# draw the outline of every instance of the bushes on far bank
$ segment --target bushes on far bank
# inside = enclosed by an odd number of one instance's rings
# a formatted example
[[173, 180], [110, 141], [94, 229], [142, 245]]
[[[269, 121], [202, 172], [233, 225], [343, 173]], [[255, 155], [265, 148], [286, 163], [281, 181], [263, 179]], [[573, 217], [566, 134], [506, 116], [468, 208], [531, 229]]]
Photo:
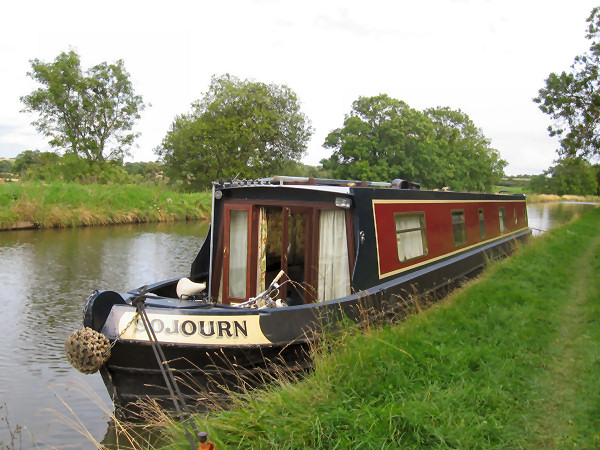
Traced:
[[192, 193], [180, 193], [161, 185], [142, 186], [127, 184], [123, 185], [111, 184], [101, 185], [54, 182], [50, 184], [34, 183], [8, 183], [0, 184], [0, 230], [27, 228], [45, 228], [116, 224], [146, 222], [157, 222], [187, 220], [204, 220], [210, 217], [210, 192]]

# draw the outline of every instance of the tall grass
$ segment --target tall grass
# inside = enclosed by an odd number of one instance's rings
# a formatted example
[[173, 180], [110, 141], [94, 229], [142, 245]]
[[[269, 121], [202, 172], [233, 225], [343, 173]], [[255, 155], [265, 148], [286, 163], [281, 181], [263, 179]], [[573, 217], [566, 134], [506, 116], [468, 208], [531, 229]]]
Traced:
[[55, 183], [51, 184], [31, 183], [0, 183], [0, 229], [67, 227], [127, 223], [207, 219], [210, 213], [210, 193], [180, 193], [170, 190], [163, 186], [112, 185], [86, 185], [71, 183]]
[[[277, 387], [234, 399], [232, 409], [197, 416], [199, 429], [206, 429], [219, 448], [476, 448], [599, 447], [600, 440], [600, 392], [597, 387], [600, 357], [600, 210], [594, 210], [573, 223], [552, 232], [519, 250], [511, 259], [491, 265], [484, 275], [437, 305], [398, 324], [341, 335], [327, 345], [331, 350], [317, 353], [314, 373], [295, 384], [284, 382]], [[171, 424], [167, 430], [177, 433], [172, 446], [186, 445], [184, 435]]]
[[22, 434], [23, 428], [19, 425], [12, 426], [10, 421], [6, 403], [0, 404], [0, 405], [0, 424], [0, 425], [5, 426], [8, 432], [9, 440], [5, 443], [2, 441], [0, 441], [0, 449], [11, 450], [17, 448], [21, 448], [22, 444]]
[[580, 195], [562, 195], [562, 196], [551, 194], [527, 194], [527, 203], [537, 203], [556, 202], [560, 201], [581, 202], [593, 202], [600, 203], [600, 197], [596, 196], [588, 195], [584, 196]]

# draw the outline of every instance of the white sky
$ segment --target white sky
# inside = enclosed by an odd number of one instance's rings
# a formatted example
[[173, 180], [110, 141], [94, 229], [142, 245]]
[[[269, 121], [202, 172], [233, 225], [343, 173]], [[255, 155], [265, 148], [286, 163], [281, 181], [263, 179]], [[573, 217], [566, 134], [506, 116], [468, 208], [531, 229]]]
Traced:
[[123, 59], [137, 92], [152, 106], [144, 111], [136, 129], [142, 133], [132, 154], [135, 161], [155, 161], [154, 147], [158, 146], [176, 115], [190, 111], [190, 104], [207, 90], [212, 76], [226, 73], [267, 83], [287, 84], [297, 94], [315, 129], [304, 163], [315, 164], [331, 153], [321, 147], [328, 132], [343, 125], [344, 116], [358, 97], [385, 93], [418, 109], [443, 105], [466, 112], [508, 162], [507, 175], [540, 173], [553, 163], [559, 143], [547, 136], [548, 119], [532, 101], [550, 73], [569, 69], [574, 57], [588, 49], [585, 20], [597, 2], [589, 0], [340, 0], [302, 1], [264, 0], [228, 1], [174, 0], [161, 2], [130, 0], [92, 2], [83, 0], [3, 1], [0, 14], [0, 157], [13, 157], [27, 149], [51, 150], [30, 124], [34, 117], [23, 113], [19, 97], [38, 87], [26, 74], [30, 69], [29, 60], [37, 58], [50, 63], [61, 51], [76, 50], [81, 56], [83, 69], [102, 62]]

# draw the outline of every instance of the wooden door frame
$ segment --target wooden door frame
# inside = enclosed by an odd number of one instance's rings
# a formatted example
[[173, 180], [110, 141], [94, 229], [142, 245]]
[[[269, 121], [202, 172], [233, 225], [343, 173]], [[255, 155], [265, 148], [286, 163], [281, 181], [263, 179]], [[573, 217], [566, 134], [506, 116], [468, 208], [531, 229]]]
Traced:
[[[232, 210], [244, 210], [248, 212], [248, 237], [246, 287], [246, 297], [256, 295], [257, 279], [258, 222], [260, 207], [269, 207], [282, 208], [282, 227], [281, 268], [287, 272], [287, 254], [285, 250], [289, 242], [289, 212], [299, 211], [307, 214], [305, 236], [304, 282], [308, 284], [313, 289], [307, 289], [303, 298], [304, 303], [316, 302], [318, 294], [318, 282], [319, 230], [320, 210], [336, 210], [340, 209], [330, 203], [322, 202], [310, 203], [293, 201], [284, 204], [280, 201], [274, 200], [229, 200], [223, 204], [223, 218], [218, 241], [223, 244], [222, 249], [215, 257], [215, 267], [212, 292], [219, 293], [219, 288], [222, 288], [221, 297], [224, 304], [228, 304], [233, 301], [241, 301], [246, 300], [228, 296], [229, 292], [230, 223]], [[346, 231], [348, 252], [349, 278], [352, 283], [352, 275], [355, 262], [355, 247], [352, 217], [350, 210], [345, 210]], [[284, 284], [278, 297], [284, 298], [288, 287]], [[288, 214], [283, 214], [287, 210]]]

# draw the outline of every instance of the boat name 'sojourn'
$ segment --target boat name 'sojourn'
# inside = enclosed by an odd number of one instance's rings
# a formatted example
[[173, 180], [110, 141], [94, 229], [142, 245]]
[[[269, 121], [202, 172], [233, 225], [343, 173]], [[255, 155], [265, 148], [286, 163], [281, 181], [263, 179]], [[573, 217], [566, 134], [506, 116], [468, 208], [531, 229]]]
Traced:
[[[231, 321], [221, 320], [216, 321], [212, 320], [201, 320], [197, 321], [172, 319], [166, 323], [161, 319], [153, 319], [150, 322], [155, 334], [175, 335], [180, 334], [187, 336], [191, 336], [197, 334], [207, 337], [217, 336], [220, 337], [248, 337], [248, 328], [246, 320], [241, 321], [235, 320]], [[145, 333], [145, 329], [141, 320], [138, 317], [136, 333]]]
[[[256, 315], [181, 315], [163, 314], [151, 312], [148, 317], [153, 330], [159, 340], [164, 342], [179, 343], [189, 343], [225, 345], [246, 345], [267, 344], [271, 342], [264, 334], [260, 325], [260, 317]], [[148, 340], [146, 331], [140, 318], [133, 319], [135, 313], [127, 311], [120, 316], [119, 323], [119, 333], [122, 339], [139, 340]]]

